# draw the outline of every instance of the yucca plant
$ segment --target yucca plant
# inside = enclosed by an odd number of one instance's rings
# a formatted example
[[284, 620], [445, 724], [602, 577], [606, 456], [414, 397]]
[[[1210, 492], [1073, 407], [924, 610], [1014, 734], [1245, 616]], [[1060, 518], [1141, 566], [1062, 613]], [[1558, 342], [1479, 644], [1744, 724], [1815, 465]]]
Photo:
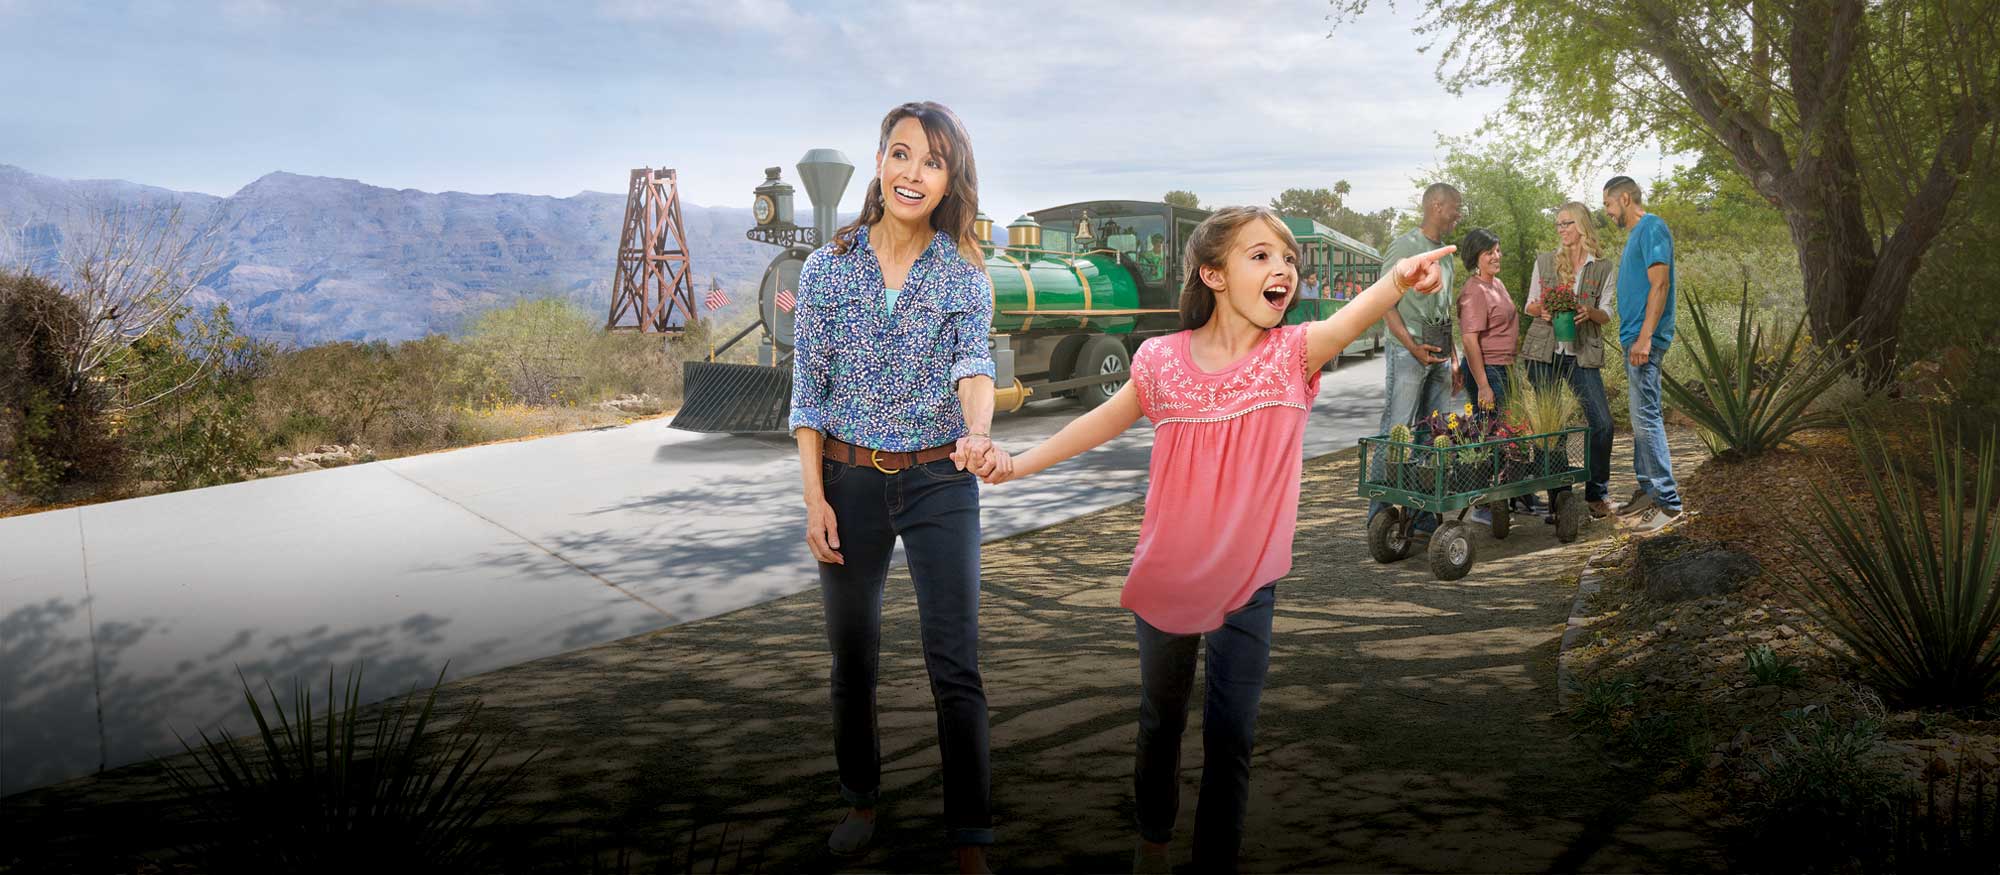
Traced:
[[488, 842], [475, 828], [495, 807], [535, 755], [497, 777], [485, 771], [498, 750], [472, 729], [482, 705], [474, 700], [448, 736], [429, 732], [442, 671], [420, 707], [412, 707], [413, 692], [397, 705], [381, 708], [371, 721], [359, 717], [361, 670], [350, 670], [343, 699], [336, 701], [333, 673], [329, 668], [325, 714], [316, 718], [309, 688], [296, 683], [290, 713], [267, 682], [275, 722], [271, 721], [238, 671], [259, 737], [255, 752], [223, 730], [213, 739], [204, 731], [199, 749], [183, 738], [197, 771], [166, 765], [168, 777], [214, 831], [191, 844], [209, 870], [223, 872], [475, 871], [487, 865]]
[[1930, 426], [1930, 458], [1936, 481], [1935, 527], [1921, 498], [1919, 474], [1909, 460], [1893, 457], [1877, 437], [1856, 423], [1849, 424], [1868, 485], [1870, 507], [1859, 507], [1815, 481], [1808, 526], [1786, 521], [1789, 537], [1805, 560], [1803, 567], [1780, 563], [1777, 578], [1817, 621], [1847, 646], [1843, 655], [1878, 688], [1918, 705], [1976, 705], [2000, 689], [2000, 516], [1995, 507], [1996, 466], [2000, 466], [2000, 432], [1988, 432], [1967, 468], [1966, 450], [1935, 419]]
[[1775, 345], [1767, 341], [1765, 329], [1754, 320], [1745, 283], [1733, 342], [1719, 337], [1705, 307], [1696, 296], [1688, 298], [1694, 343], [1678, 344], [1695, 372], [1694, 382], [1684, 382], [1662, 369], [1662, 388], [1670, 404], [1696, 422], [1713, 455], [1730, 460], [1747, 459], [1775, 449], [1799, 431], [1839, 425], [1839, 411], [1811, 409], [1813, 402], [1847, 372], [1857, 351], [1846, 346], [1847, 332], [1816, 345], [1803, 337], [1807, 318], [1802, 314], [1787, 335]]

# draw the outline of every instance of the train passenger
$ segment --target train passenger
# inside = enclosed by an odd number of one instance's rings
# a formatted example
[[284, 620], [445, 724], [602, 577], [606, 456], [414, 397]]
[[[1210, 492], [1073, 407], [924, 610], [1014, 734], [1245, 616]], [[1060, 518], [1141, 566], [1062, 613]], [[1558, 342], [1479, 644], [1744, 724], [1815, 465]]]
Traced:
[[1321, 297], [1319, 286], [1318, 277], [1311, 273], [1307, 273], [1299, 294], [1300, 299], [1317, 299]]
[[980, 504], [975, 472], [990, 473], [1007, 459], [990, 441], [995, 365], [986, 346], [992, 315], [990, 284], [972, 227], [978, 211], [977, 175], [971, 144], [957, 116], [934, 102], [898, 105], [882, 120], [875, 171], [857, 219], [806, 260], [798, 282], [791, 426], [799, 447], [809, 548], [817, 561], [828, 640], [832, 652], [831, 699], [840, 794], [851, 807], [827, 842], [836, 854], [860, 853], [873, 839], [881, 774], [876, 698], [884, 585], [896, 540], [902, 538], [920, 613], [921, 645], [937, 712], [946, 824], [961, 872], [986, 871], [985, 848], [991, 841], [988, 704], [977, 660], [980, 593]]
[[1439, 248], [1398, 262], [1353, 303], [1323, 320], [1285, 326], [1299, 277], [1299, 244], [1276, 215], [1264, 207], [1231, 207], [1216, 211], [1194, 230], [1185, 250], [1189, 261], [1180, 302], [1182, 331], [1144, 341], [1131, 362], [1131, 379], [1113, 398], [1018, 457], [1003, 458], [988, 483], [1026, 476], [1104, 443], [1147, 416], [1155, 425], [1144, 517], [1120, 603], [1133, 612], [1140, 662], [1139, 724], [1134, 783], [1136, 823], [1135, 871], [1166, 872], [1177, 810], [1179, 750], [1202, 642], [1207, 641], [1202, 780], [1193, 830], [1196, 868], [1229, 871], [1236, 867], [1247, 805], [1254, 728], [1269, 661], [1276, 583], [1290, 571], [1301, 481], [1303, 435], [1323, 366], [1414, 288], [1429, 295], [1444, 287], [1440, 263], [1455, 247]]
[[1149, 248], [1139, 256], [1139, 261], [1146, 274], [1147, 279], [1154, 282], [1162, 281], [1165, 277], [1166, 265], [1164, 249], [1164, 235], [1155, 232], [1149, 239]]

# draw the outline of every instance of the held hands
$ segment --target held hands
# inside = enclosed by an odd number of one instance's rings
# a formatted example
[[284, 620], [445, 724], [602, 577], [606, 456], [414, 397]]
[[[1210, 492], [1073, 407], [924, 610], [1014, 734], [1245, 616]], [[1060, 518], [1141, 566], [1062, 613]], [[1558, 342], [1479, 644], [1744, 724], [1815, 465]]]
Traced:
[[1445, 362], [1446, 358], [1441, 355], [1442, 349], [1435, 345], [1419, 343], [1413, 353], [1413, 357], [1422, 365], [1430, 365]]
[[993, 444], [989, 437], [982, 435], [969, 435], [958, 440], [956, 449], [950, 457], [958, 470], [970, 470], [988, 484], [997, 484], [1011, 478], [1013, 471], [1012, 457], [1004, 450]]
[[1432, 294], [1442, 290], [1443, 272], [1436, 262], [1456, 251], [1456, 245], [1449, 245], [1398, 261], [1392, 270], [1392, 280], [1399, 292], [1414, 290], [1422, 294]]

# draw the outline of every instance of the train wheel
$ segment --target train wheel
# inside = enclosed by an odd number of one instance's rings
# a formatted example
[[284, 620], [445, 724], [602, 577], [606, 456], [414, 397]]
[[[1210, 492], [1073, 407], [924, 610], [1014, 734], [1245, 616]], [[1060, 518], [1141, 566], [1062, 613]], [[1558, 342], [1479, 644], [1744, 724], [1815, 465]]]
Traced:
[[[1058, 341], [1051, 355], [1048, 381], [1055, 382], [1069, 379], [1076, 375], [1076, 365], [1079, 353], [1086, 342], [1091, 339], [1089, 335], [1079, 334], [1064, 337]], [[1059, 390], [1051, 397], [1072, 397], [1076, 390]]]
[[[1113, 374], [1129, 371], [1130, 357], [1119, 337], [1098, 334], [1084, 344], [1079, 353], [1074, 374], [1077, 378], [1096, 375]], [[1093, 409], [1111, 399], [1124, 384], [1120, 381], [1082, 387], [1076, 390], [1086, 409]]]

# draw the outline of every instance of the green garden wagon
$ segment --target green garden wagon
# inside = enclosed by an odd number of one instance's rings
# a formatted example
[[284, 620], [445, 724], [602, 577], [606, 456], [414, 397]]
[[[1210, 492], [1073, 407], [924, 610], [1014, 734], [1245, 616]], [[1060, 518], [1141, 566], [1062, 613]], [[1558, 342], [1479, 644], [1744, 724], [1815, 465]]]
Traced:
[[[1432, 572], [1438, 580], [1457, 580], [1469, 573], [1475, 557], [1466, 516], [1471, 508], [1485, 506], [1491, 517], [1491, 529], [1495, 539], [1506, 539], [1512, 524], [1507, 499], [1585, 482], [1589, 456], [1586, 427], [1572, 427], [1561, 431], [1501, 438], [1440, 449], [1424, 441], [1402, 442], [1383, 436], [1361, 438], [1359, 496], [1391, 504], [1369, 522], [1368, 539], [1372, 557], [1382, 563], [1401, 561], [1414, 550], [1413, 525], [1422, 513], [1456, 514], [1431, 534], [1428, 555]], [[1576, 540], [1585, 514], [1583, 499], [1572, 490], [1556, 494], [1556, 535], [1564, 544]]]

